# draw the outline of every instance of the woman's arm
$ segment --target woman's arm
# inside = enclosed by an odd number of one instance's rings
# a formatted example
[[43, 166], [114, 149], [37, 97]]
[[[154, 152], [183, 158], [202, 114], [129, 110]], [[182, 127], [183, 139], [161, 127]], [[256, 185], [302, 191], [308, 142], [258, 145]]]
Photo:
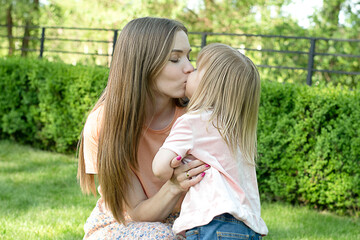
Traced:
[[[160, 149], [155, 156], [153, 161], [152, 164], [152, 169], [155, 176], [164, 181], [168, 180], [172, 177], [174, 170], [175, 169], [170, 166], [172, 160], [177, 156], [174, 152], [167, 149]], [[180, 157], [175, 158], [180, 161], [182, 157], [178, 156]]]
[[[173, 210], [181, 196], [192, 186], [200, 182], [204, 176], [203, 172], [209, 168], [209, 166], [198, 160], [194, 160], [186, 164], [183, 164], [175, 158], [171, 162], [171, 167], [174, 168], [172, 178], [166, 182], [156, 194], [150, 198], [147, 198], [137, 177], [132, 173], [131, 177], [133, 185], [129, 190], [129, 194], [128, 198], [129, 202], [129, 206], [127, 206], [127, 212], [134, 221], [150, 222], [161, 221], [165, 219]], [[190, 180], [186, 175], [187, 171], [191, 173], [192, 178]]]

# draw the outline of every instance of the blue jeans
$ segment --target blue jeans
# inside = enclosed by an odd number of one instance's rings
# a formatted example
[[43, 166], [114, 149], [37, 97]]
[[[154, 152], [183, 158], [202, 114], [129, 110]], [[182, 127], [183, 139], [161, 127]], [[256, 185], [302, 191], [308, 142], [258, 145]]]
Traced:
[[227, 213], [225, 213], [214, 218], [209, 224], [202, 226], [196, 227], [192, 229], [186, 231], [186, 240], [217, 240], [221, 239], [226, 240], [236, 239], [255, 240], [260, 240], [262, 239], [261, 235], [255, 232], [243, 223], [242, 221], [238, 220], [231, 215]]

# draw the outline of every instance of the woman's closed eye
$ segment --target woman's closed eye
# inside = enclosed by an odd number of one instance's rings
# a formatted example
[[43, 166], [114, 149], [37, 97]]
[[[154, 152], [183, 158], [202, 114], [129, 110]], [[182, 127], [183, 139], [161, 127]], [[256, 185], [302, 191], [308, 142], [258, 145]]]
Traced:
[[174, 63], [175, 63], [179, 62], [179, 58], [177, 56], [176, 58], [174, 57], [169, 59], [171, 60], [170, 61]]

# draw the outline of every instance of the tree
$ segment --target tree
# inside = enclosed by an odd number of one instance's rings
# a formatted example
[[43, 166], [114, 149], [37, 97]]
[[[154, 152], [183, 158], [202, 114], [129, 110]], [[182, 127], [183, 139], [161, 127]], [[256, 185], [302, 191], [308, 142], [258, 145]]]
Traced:
[[29, 0], [28, 2], [29, 6], [28, 10], [29, 12], [24, 16], [25, 20], [24, 33], [22, 42], [22, 46], [21, 51], [22, 51], [21, 56], [27, 56], [27, 55], [29, 48], [29, 41], [31, 37], [31, 26], [36, 25], [38, 25], [37, 22], [39, 18], [39, 0], [32, 0], [34, 1]]
[[10, 3], [6, 8], [6, 21], [7, 29], [8, 41], [9, 49], [8, 54], [9, 56], [13, 55], [13, 54], [15, 50], [15, 46], [13, 37], [12, 24], [13, 26], [12, 8], [12, 3]]
[[[28, 31], [32, 25], [97, 28], [103, 28], [119, 30], [132, 19], [147, 16], [165, 17], [179, 20], [192, 32], [255, 34], [342, 38], [359, 38], [360, 26], [359, 11], [354, 0], [332, 0], [324, 1], [323, 7], [317, 11], [311, 18], [313, 24], [308, 28], [304, 28], [299, 25], [296, 19], [283, 15], [282, 8], [296, 0], [199, 0], [195, 1], [183, 0], [89, 0], [47, 0], [45, 4], [39, 4], [39, 0], [0, 0], [6, 6], [13, 23], [17, 25], [25, 25], [23, 37], [22, 49], [28, 48], [29, 44], [39, 44], [39, 41], [29, 41], [31, 37], [36, 37], [38, 33], [34, 30]], [[285, 66], [306, 68], [308, 58], [306, 54], [300, 55], [281, 54], [276, 52], [256, 51], [258, 49], [263, 49], [308, 52], [310, 45], [308, 40], [248, 37], [208, 35], [205, 43], [222, 42], [239, 49], [253, 49], [254, 51], [246, 50], [246, 54], [252, 58], [257, 65], [264, 65]], [[74, 51], [88, 53], [102, 53], [111, 54], [112, 42], [116, 31], [92, 31], [64, 29], [46, 29], [46, 37], [59, 38], [86, 39], [78, 42], [46, 40], [44, 48], [61, 51]], [[316, 67], [322, 69], [335, 69], [340, 66], [346, 71], [359, 71], [358, 61], [349, 60], [340, 57], [324, 56], [316, 56]], [[285, 81], [300, 82], [306, 80], [306, 70], [283, 70], [262, 68], [263, 76], [279, 81]], [[357, 43], [322, 41], [316, 41], [316, 51], [337, 53], [352, 54], [356, 53]], [[70, 63], [98, 64], [107, 65], [112, 59], [101, 57], [65, 54], [54, 54], [48, 57], [52, 59], [61, 59]], [[327, 73], [317, 73], [317, 81], [338, 82], [348, 82], [353, 86], [356, 82], [356, 76], [339, 76]], [[191, 59], [195, 60], [204, 39], [200, 34], [189, 34], [192, 47]], [[13, 38], [8, 37], [10, 55], [14, 45]], [[86, 40], [108, 41], [110, 43], [102, 43], [86, 42]], [[342, 13], [345, 17], [345, 24], [338, 23]], [[8, 28], [9, 37], [17, 33]], [[0, 18], [5, 20], [5, 11], [0, 13]], [[21, 44], [17, 41], [16, 46]]]
[[20, 34], [14, 34], [18, 32], [16, 26], [24, 26], [22, 37], [21, 48], [21, 55], [25, 57], [28, 53], [31, 36], [32, 31], [35, 35], [37, 31], [32, 28], [33, 25], [38, 25], [39, 22], [40, 6], [39, 0], [1, 0], [2, 7], [3, 5], [6, 10], [6, 15], [0, 15], [1, 18], [5, 18], [7, 32], [8, 46], [8, 55], [12, 55], [15, 53], [15, 49], [16, 37]]
[[[360, 9], [356, 5], [360, 1], [346, 0], [327, 0], [329, 1], [323, 1], [323, 7], [311, 17], [314, 25], [307, 30], [314, 36], [321, 37], [349, 39], [360, 39]], [[349, 57], [322, 56], [321, 58], [317, 58], [317, 63], [326, 69], [346, 71], [349, 72], [359, 72], [359, 63], [357, 58]], [[350, 55], [358, 53], [358, 42], [351, 42], [321, 41], [317, 41], [316, 48], [318, 52], [331, 51], [340, 54], [346, 54]], [[359, 75], [338, 75], [325, 72], [316, 74], [318, 81], [336, 84], [343, 84], [355, 88], [359, 83]], [[343, 21], [340, 23], [340, 15], [343, 15]]]

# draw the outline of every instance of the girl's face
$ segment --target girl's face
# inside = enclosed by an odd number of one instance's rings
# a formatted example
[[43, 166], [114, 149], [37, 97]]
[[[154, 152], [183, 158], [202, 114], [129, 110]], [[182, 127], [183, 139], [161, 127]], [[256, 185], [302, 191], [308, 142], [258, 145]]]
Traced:
[[157, 92], [170, 98], [181, 98], [185, 96], [185, 85], [189, 75], [194, 69], [192, 65], [189, 60], [189, 55], [191, 50], [188, 38], [184, 31], [178, 31], [175, 35], [174, 42], [174, 46], [172, 50], [171, 55], [169, 60], [158, 76], [155, 81]]
[[200, 82], [205, 73], [205, 69], [203, 68], [201, 69], [195, 69], [189, 76], [186, 84], [186, 88], [185, 95], [190, 99], [199, 85]]

